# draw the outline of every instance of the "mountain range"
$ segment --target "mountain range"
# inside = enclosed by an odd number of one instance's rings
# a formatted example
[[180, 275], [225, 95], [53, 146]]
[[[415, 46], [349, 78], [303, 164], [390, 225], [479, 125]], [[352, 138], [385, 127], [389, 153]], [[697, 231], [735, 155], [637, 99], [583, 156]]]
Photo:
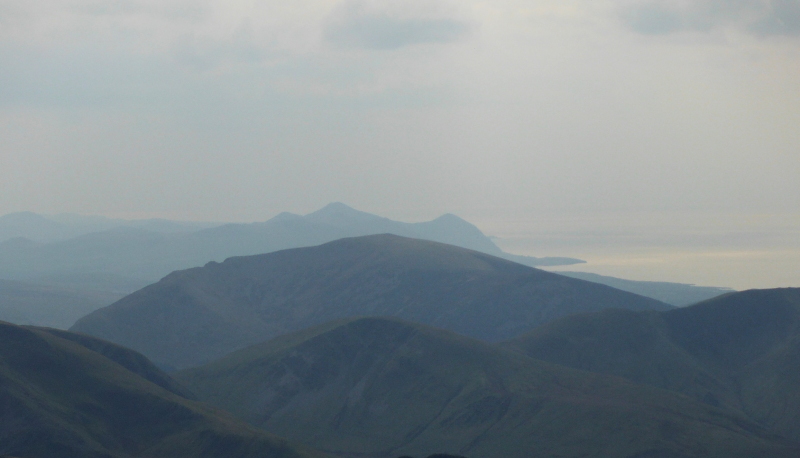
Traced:
[[79, 320], [71, 329], [112, 341], [141, 352], [163, 367], [183, 368], [206, 363], [237, 349], [286, 333], [337, 319], [361, 316], [393, 316], [450, 330], [488, 341], [509, 339], [555, 319], [571, 314], [613, 307], [637, 310], [667, 310], [673, 307], [655, 300], [598, 284], [570, 278], [529, 267], [479, 252], [440, 243], [389, 235], [376, 235], [342, 239], [315, 247], [290, 249], [262, 255], [230, 258], [221, 263], [212, 262], [203, 267], [174, 272], [161, 280]]
[[569, 367], [612, 375], [680, 393], [711, 405], [742, 413], [754, 421], [784, 436], [800, 441], [800, 287], [768, 290], [753, 290], [729, 294], [688, 307], [661, 312], [648, 311], [610, 310], [567, 317], [536, 329], [507, 343], [508, 348], [513, 348], [531, 357]]
[[[142, 286], [154, 282], [173, 271], [203, 265], [211, 261], [221, 261], [229, 257], [259, 254], [290, 248], [316, 245], [345, 237], [387, 233], [448, 243], [500, 256], [505, 255], [492, 241], [471, 224], [453, 215], [445, 215], [429, 222], [417, 223], [403, 223], [356, 210], [340, 203], [334, 203], [305, 216], [283, 213], [265, 222], [245, 224], [228, 224], [198, 229], [190, 224], [162, 221], [161, 225], [174, 230], [157, 230], [155, 223], [121, 224], [102, 231], [83, 233], [76, 237], [44, 243], [24, 237], [10, 238], [0, 243], [0, 278], [29, 281], [39, 281], [57, 277], [64, 281], [74, 277], [75, 286], [82, 286], [89, 276], [106, 277], [111, 274]], [[584, 262], [569, 258], [535, 258], [508, 254], [518, 262], [547, 265], [560, 265]], [[27, 215], [37, 221], [45, 218], [37, 215]]]
[[[109, 304], [122, 295], [133, 292], [157, 281], [173, 271], [204, 265], [210, 261], [221, 261], [232, 256], [254, 255], [290, 248], [317, 245], [345, 237], [385, 233], [442, 242], [475, 250], [531, 266], [550, 266], [582, 263], [579, 259], [551, 257], [538, 258], [505, 253], [476, 227], [454, 215], [447, 214], [428, 222], [404, 223], [359, 211], [340, 203], [334, 203], [305, 216], [283, 213], [265, 222], [245, 224], [229, 224], [159, 220], [122, 220], [69, 214], [46, 216], [22, 212], [0, 217], [0, 278], [28, 284], [29, 293], [19, 294], [19, 287], [6, 288], [0, 283], [0, 296], [6, 299], [0, 306], [0, 318], [20, 324], [33, 324], [67, 329], [81, 315], [77, 309], [87, 312]], [[729, 291], [725, 289], [671, 283], [631, 281], [577, 272], [563, 274], [591, 281], [649, 297], [674, 305], [686, 305]], [[81, 307], [66, 305], [62, 311], [48, 306], [54, 303], [54, 289], [63, 291], [64, 304], [74, 304], [73, 298], [85, 298]], [[40, 303], [28, 309], [31, 302], [25, 298], [42, 296]]]
[[30, 458], [215, 458], [221, 456], [233, 458], [313, 458], [323, 455], [303, 450], [283, 440], [250, 426], [226, 413], [193, 400], [192, 395], [142, 356], [122, 347], [85, 336], [47, 329], [22, 327], [0, 321], [0, 455]]
[[207, 402], [225, 409], [262, 428], [338, 456], [387, 457], [428, 454], [438, 450], [474, 458], [615, 457], [795, 457], [800, 451], [795, 443], [779, 438], [736, 413], [724, 411], [669, 391], [625, 381], [621, 378], [564, 368], [443, 330], [386, 318], [362, 318], [329, 323], [244, 349], [203, 367], [182, 371], [176, 376]]

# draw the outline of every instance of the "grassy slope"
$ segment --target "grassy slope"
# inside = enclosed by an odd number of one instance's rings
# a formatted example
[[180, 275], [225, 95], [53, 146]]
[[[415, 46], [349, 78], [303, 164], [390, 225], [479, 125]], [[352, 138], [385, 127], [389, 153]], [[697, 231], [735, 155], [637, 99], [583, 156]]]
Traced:
[[527, 267], [477, 252], [443, 244], [387, 235], [340, 240], [316, 247], [287, 250], [270, 254], [229, 259], [222, 263], [210, 263], [204, 267], [174, 273], [162, 280], [80, 320], [72, 329], [114, 341], [143, 353], [156, 362], [181, 368], [204, 363], [250, 344], [328, 321], [356, 316], [393, 316], [442, 328], [490, 341], [513, 337], [551, 320], [569, 314], [612, 307], [639, 309], [670, 309], [666, 304], [602, 285], [569, 278]]
[[375, 456], [424, 455], [436, 452], [456, 453], [472, 457], [616, 457], [649, 456], [707, 457], [796, 456], [800, 449], [773, 437], [742, 418], [663, 390], [637, 385], [619, 379], [555, 366], [452, 333], [391, 319], [364, 318], [330, 323], [242, 350], [206, 366], [181, 372], [176, 376], [207, 401], [227, 409], [256, 425], [314, 447], [347, 456]]
[[611, 310], [567, 318], [547, 325], [509, 343], [513, 347], [533, 357], [576, 368], [616, 375], [682, 393], [711, 404], [743, 412], [756, 421], [787, 436], [800, 440], [800, 288], [787, 288], [771, 290], [755, 290], [729, 294], [689, 307], [662, 313], [642, 313], [620, 310]]
[[[0, 323], [0, 449], [0, 453], [35, 458], [109, 457], [120, 458], [132, 456], [165, 457], [214, 457], [223, 455], [229, 457], [294, 457], [309, 456], [295, 450], [285, 442], [246, 425], [226, 414], [180, 396], [149, 381], [90, 348], [91, 342], [83, 339], [84, 345], [60, 337], [46, 330], [19, 327], [8, 323]], [[124, 362], [132, 360], [118, 348], [115, 355]]]

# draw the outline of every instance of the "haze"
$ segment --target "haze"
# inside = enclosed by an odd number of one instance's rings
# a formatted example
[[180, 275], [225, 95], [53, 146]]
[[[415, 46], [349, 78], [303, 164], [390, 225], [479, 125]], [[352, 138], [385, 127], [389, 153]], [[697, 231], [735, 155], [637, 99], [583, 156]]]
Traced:
[[634, 279], [676, 281], [742, 288], [800, 285], [800, 27], [800, 0], [602, 1], [370, 1], [302, 0], [292, 1], [0, 0], [0, 214], [21, 211], [216, 221], [262, 221], [284, 210], [305, 214], [334, 200], [401, 221], [422, 221], [450, 211], [474, 223], [509, 251], [538, 256], [575, 256], [590, 261], [583, 270]]

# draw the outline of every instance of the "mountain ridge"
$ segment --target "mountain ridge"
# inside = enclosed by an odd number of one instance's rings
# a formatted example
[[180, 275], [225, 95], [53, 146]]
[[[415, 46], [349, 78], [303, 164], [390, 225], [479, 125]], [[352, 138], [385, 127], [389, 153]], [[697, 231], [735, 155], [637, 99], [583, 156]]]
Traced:
[[611, 377], [575, 370], [532, 359], [458, 334], [392, 318], [377, 317], [342, 320], [294, 333], [243, 349], [202, 367], [182, 371], [176, 376], [205, 400], [270, 431], [341, 456], [386, 457], [404, 455], [426, 455], [437, 451], [478, 458], [574, 457], [583, 456], [624, 457], [637, 456], [724, 457], [798, 453], [797, 446], [773, 436], [743, 418], [690, 400], [684, 396]]
[[789, 438], [800, 439], [800, 353], [800, 287], [730, 293], [692, 306], [661, 312], [638, 312], [619, 310], [609, 310], [557, 320], [505, 344], [529, 356], [570, 367], [618, 376], [681, 393], [706, 403], [742, 412], [755, 421]]
[[71, 329], [114, 341], [142, 352], [159, 364], [180, 368], [205, 362], [241, 347], [281, 334], [335, 319], [366, 315], [389, 315], [445, 328], [486, 340], [503, 340], [562, 315], [614, 306], [641, 309], [670, 309], [669, 305], [602, 285], [564, 277], [475, 251], [449, 245], [385, 234], [342, 239], [317, 246], [279, 251], [261, 255], [230, 258], [221, 263], [211, 262], [203, 267], [174, 272], [161, 280], [79, 320]]
[[223, 412], [183, 397], [177, 383], [130, 350], [81, 336], [66, 337], [68, 333], [0, 322], [0, 422], [0, 454], [32, 458], [129, 458], [133, 456], [147, 456], [153, 458], [216, 458], [223, 446], [230, 458], [311, 458], [321, 455], [304, 451], [279, 438], [256, 429]]

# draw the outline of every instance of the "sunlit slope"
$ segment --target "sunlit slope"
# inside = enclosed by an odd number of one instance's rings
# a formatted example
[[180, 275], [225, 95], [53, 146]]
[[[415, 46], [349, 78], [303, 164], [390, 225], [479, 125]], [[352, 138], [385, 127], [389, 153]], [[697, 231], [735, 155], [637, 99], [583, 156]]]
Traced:
[[556, 366], [449, 332], [387, 318], [363, 318], [330, 323], [241, 350], [209, 365], [180, 372], [176, 376], [203, 399], [276, 433], [338, 455], [367, 457], [411, 455], [422, 456], [437, 452], [460, 454], [471, 458], [590, 457], [717, 457], [798, 456], [798, 447], [771, 435], [736, 414], [728, 414], [678, 394], [606, 376]]
[[521, 265], [478, 252], [444, 244], [390, 235], [377, 235], [338, 240], [316, 247], [287, 250], [258, 256], [231, 258], [223, 262], [178, 272], [78, 321], [72, 329], [116, 342], [141, 352], [159, 364], [181, 368], [205, 363], [239, 348], [283, 334], [332, 320], [357, 316], [393, 316], [451, 330], [487, 341], [495, 341], [513, 337], [554, 319], [575, 313], [615, 307], [643, 310], [672, 308], [663, 303], [601, 285], [561, 276]]
[[533, 357], [577, 368], [611, 374], [683, 393], [710, 404], [744, 412], [752, 419], [784, 435], [800, 440], [800, 288], [753, 290], [725, 295], [690, 307], [660, 313], [613, 310], [565, 318], [552, 323], [512, 341], [508, 344]]
[[83, 336], [71, 336], [64, 332], [22, 327], [0, 322], [0, 450], [0, 454], [30, 458], [51, 458], [204, 457], [253, 457], [296, 458], [313, 456], [298, 451], [284, 441], [248, 426], [226, 414], [183, 397], [184, 389], [135, 352]]

